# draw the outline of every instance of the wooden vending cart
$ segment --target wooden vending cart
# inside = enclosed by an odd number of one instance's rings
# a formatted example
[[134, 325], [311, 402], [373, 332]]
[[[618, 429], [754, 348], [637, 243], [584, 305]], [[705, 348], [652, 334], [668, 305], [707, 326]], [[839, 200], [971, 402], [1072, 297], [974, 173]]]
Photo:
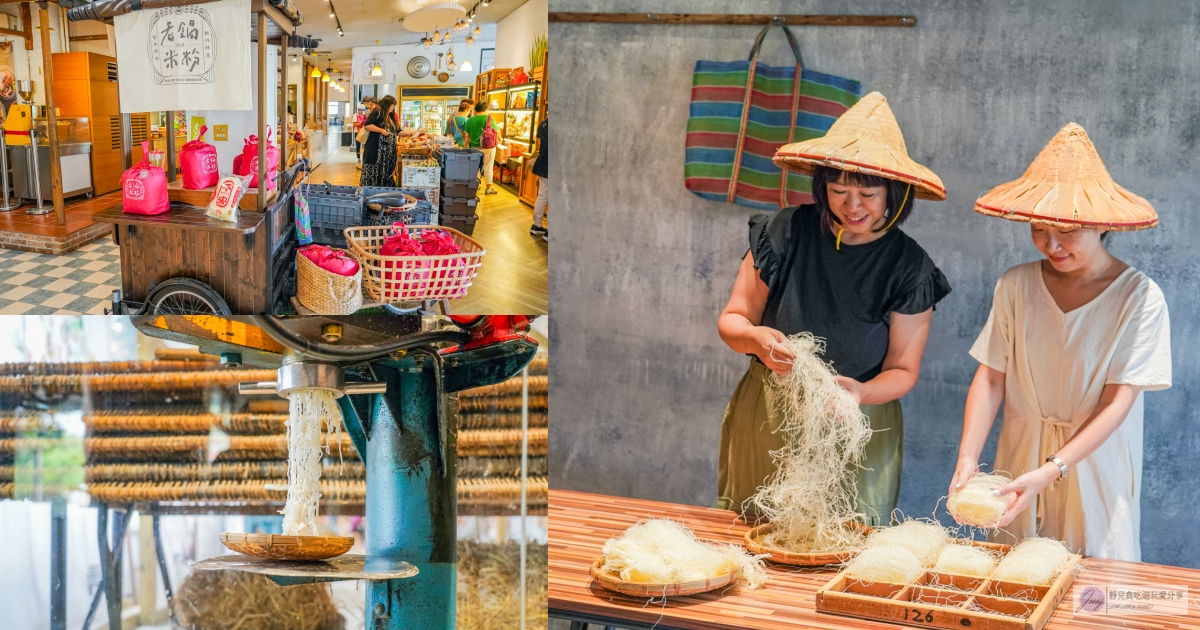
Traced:
[[[114, 241], [120, 246], [122, 287], [113, 297], [114, 312], [154, 314], [238, 314], [275, 313], [288, 308], [288, 297], [294, 290], [295, 239], [291, 187], [308, 166], [303, 160], [280, 170], [276, 189], [262, 195], [258, 189], [249, 189], [239, 205], [240, 215], [236, 224], [207, 217], [204, 210], [213, 190], [186, 190], [176, 178], [176, 137], [168, 133], [165, 138], [170, 212], [152, 216], [124, 213], [120, 205], [93, 214], [94, 221], [114, 224]], [[267, 65], [269, 43], [279, 46], [280, 84], [287, 85], [287, 47], [316, 47], [315, 41], [293, 35], [295, 28], [304, 18], [291, 0], [251, 0], [251, 41], [257, 42], [257, 137], [266, 139], [269, 122], [266, 106], [269, 92]], [[98, 20], [111, 23], [114, 16], [134, 10], [126, 0], [101, 0], [69, 10], [68, 20]], [[129, 168], [134, 161], [130, 114], [122, 114], [123, 168]], [[140, 6], [142, 10], [207, 3], [215, 0], [144, 0]], [[257, 181], [267, 182], [266, 142], [259, 142]], [[286, 99], [280, 99], [274, 116], [276, 129], [286, 128]], [[280, 166], [289, 165], [287, 142], [280, 142]], [[118, 42], [117, 46], [139, 44]]]

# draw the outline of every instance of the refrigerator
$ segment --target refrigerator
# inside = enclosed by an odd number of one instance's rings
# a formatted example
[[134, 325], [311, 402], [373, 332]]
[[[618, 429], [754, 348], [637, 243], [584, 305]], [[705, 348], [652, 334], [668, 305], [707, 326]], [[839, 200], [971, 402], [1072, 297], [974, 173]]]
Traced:
[[435, 99], [401, 100], [401, 119], [402, 127], [423, 130], [431, 134], [441, 135], [444, 131], [449, 116], [456, 112], [461, 98], [453, 99]]

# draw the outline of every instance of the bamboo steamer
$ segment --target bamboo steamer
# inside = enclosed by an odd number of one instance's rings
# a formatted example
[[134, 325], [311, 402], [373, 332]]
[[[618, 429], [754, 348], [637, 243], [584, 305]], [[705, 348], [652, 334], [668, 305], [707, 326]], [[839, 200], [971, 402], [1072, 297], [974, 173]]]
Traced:
[[591, 565], [590, 574], [599, 585], [608, 590], [640, 598], [652, 598], [690, 595], [712, 591], [733, 586], [740, 577], [740, 572], [736, 570], [728, 574], [705, 580], [667, 584], [638, 583], [622, 581], [617, 573], [601, 569], [605, 561], [602, 556]]
[[[776, 563], [797, 566], [823, 566], [843, 563], [857, 556], [858, 550], [851, 550], [839, 552], [811, 553], [804, 553], [792, 552], [776, 548], [765, 544], [764, 539], [772, 530], [774, 524], [768, 523], [753, 528], [744, 535], [744, 545], [748, 550], [757, 555], [767, 555], [769, 560]], [[865, 535], [869, 535], [873, 531], [870, 527], [851, 520], [844, 526], [859, 530]]]
[[323, 560], [339, 556], [350, 550], [354, 543], [353, 537], [329, 536], [292, 536], [268, 534], [251, 534], [225, 532], [220, 534], [221, 542], [232, 551], [261, 558], [288, 560]]

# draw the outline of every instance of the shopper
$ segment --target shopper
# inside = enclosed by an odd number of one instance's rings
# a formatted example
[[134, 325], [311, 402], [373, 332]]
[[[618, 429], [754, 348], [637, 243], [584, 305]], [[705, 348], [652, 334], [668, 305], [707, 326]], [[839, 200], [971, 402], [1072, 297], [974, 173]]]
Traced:
[[1073, 123], [1061, 130], [1020, 179], [998, 186], [975, 202], [978, 213], [1029, 223], [1032, 242], [1042, 257], [1007, 270], [996, 283], [991, 312], [970, 353], [979, 363], [967, 396], [959, 458], [949, 492], [956, 493], [976, 470], [996, 414], [1003, 401], [1003, 418], [992, 469], [1009, 473], [1015, 480], [996, 491], [1011, 502], [989, 537], [992, 542], [1014, 543], [1029, 536], [1047, 536], [1063, 541], [1074, 553], [1133, 562], [1140, 561], [1140, 501], [1143, 463], [1144, 393], [1172, 386], [1171, 334], [1168, 307], [1161, 289], [1147, 275], [1112, 255], [1103, 243], [1109, 230], [1139, 230], [1157, 226], [1157, 215], [1149, 202], [1114, 183], [1082, 127]]
[[538, 183], [539, 187], [538, 194], [534, 207], [533, 224], [530, 231], [531, 235], [542, 235], [543, 239], [548, 241], [548, 230], [543, 226], [543, 222], [548, 203], [548, 160], [547, 153], [548, 117], [539, 124], [537, 135], [537, 144], [536, 148], [537, 154], [532, 169], [532, 173], [539, 178]]
[[392, 187], [396, 185], [393, 176], [397, 156], [396, 139], [397, 135], [405, 136], [413, 134], [411, 130], [399, 131], [394, 114], [396, 99], [390, 94], [380, 99], [363, 125], [370, 133], [363, 150], [363, 162], [360, 185], [365, 186], [381, 186]]
[[444, 135], [452, 136], [455, 140], [456, 145], [464, 148], [468, 148], [468, 143], [464, 136], [464, 127], [469, 118], [474, 106], [474, 102], [468, 99], [465, 99], [460, 102], [457, 112], [448, 119]]
[[[356, 136], [365, 123], [368, 115], [375, 108], [374, 97], [365, 95], [362, 99], [362, 106], [358, 111], [354, 123], [354, 129]], [[357, 137], [355, 140], [356, 156], [357, 160], [356, 169], [362, 169], [361, 155], [362, 143], [358, 142]]]
[[488, 103], [485, 99], [480, 101], [474, 106], [475, 115], [465, 123], [464, 128], [468, 132], [470, 148], [480, 149], [483, 154], [482, 167], [485, 186], [485, 194], [496, 194], [497, 191], [493, 188], [493, 172], [495, 153], [495, 146], [483, 148], [483, 137], [485, 129], [491, 129], [495, 131], [488, 113]]
[[749, 509], [748, 499], [777, 471], [771, 453], [784, 447], [784, 411], [771, 404], [771, 372], [787, 374], [792, 368], [787, 336], [807, 331], [827, 342], [823, 357], [838, 373], [837, 381], [860, 405], [873, 431], [860, 467], [854, 467], [858, 511], [871, 526], [888, 525], [898, 499], [903, 453], [903, 417], [899, 399], [915, 386], [935, 304], [950, 292], [949, 282], [918, 243], [897, 228], [913, 212], [914, 198], [944, 200], [945, 192], [937, 175], [908, 157], [902, 135], [884, 97], [872, 92], [841, 115], [824, 136], [779, 148], [774, 161], [783, 168], [811, 174], [814, 203], [751, 218], [748, 253], [742, 261], [730, 299], [717, 324], [722, 340], [733, 350], [753, 357], [728, 406], [723, 420], [719, 456], [718, 507], [736, 510]]

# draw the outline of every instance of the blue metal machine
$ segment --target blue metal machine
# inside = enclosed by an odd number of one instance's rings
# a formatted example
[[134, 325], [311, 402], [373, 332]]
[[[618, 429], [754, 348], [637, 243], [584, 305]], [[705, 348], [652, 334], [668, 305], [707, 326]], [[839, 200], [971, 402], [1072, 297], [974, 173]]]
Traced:
[[[282, 585], [353, 579], [369, 580], [366, 608], [367, 628], [374, 630], [452, 630], [455, 625], [456, 560], [456, 429], [447, 418], [446, 395], [473, 387], [498, 383], [513, 377], [532, 359], [538, 345], [526, 335], [530, 319], [522, 316], [455, 318], [457, 327], [422, 332], [419, 317], [295, 318], [254, 317], [248, 322], [228, 317], [135, 318], [135, 325], [146, 334], [199, 345], [202, 352], [221, 356], [226, 362], [278, 368], [276, 383], [242, 383], [243, 394], [282, 394], [293, 387], [319, 387], [337, 390], [346, 428], [366, 467], [366, 556], [344, 556], [335, 562], [252, 561], [243, 556], [226, 556], [197, 563], [197, 569], [244, 569], [266, 574]], [[458, 345], [439, 349], [437, 343]]]

